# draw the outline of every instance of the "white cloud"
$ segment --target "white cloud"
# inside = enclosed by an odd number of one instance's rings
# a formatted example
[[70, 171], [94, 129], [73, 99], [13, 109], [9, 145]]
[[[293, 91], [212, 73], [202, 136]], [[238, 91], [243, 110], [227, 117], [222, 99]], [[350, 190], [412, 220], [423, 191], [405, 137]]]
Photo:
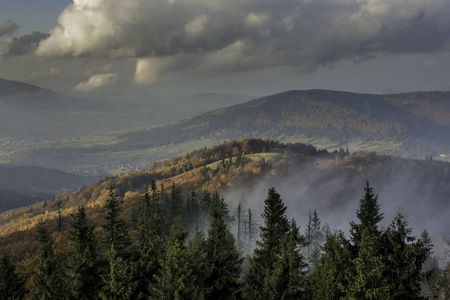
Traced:
[[450, 2], [446, 0], [425, 1], [421, 0], [319, 0], [309, 1], [287, 0], [270, 1], [256, 0], [230, 0], [226, 1], [212, 0], [171, 1], [165, 0], [75, 0], [59, 17], [59, 26], [50, 31], [50, 37], [41, 41], [35, 53], [43, 57], [79, 57], [138, 58], [135, 78], [137, 82], [154, 82], [160, 75], [188, 71], [194, 71], [203, 74], [231, 72], [278, 66], [294, 66], [300, 70], [314, 70], [320, 66], [329, 66], [341, 60], [351, 59], [358, 61], [388, 54], [411, 53], [434, 53], [440, 51], [450, 51]]
[[93, 90], [99, 88], [109, 86], [113, 86], [117, 83], [118, 75], [114, 73], [107, 73], [103, 74], [97, 74], [92, 76], [88, 81], [84, 82], [82, 82], [75, 87], [76, 90], [87, 91]]

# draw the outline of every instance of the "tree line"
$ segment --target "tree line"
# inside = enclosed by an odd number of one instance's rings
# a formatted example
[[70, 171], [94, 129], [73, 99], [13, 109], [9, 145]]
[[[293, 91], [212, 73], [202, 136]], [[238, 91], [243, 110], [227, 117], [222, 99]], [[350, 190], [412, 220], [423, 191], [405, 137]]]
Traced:
[[[316, 210], [310, 214], [304, 235], [294, 219], [288, 220], [284, 203], [276, 189], [271, 187], [264, 202], [262, 221], [255, 244], [249, 243], [257, 231], [251, 219], [252, 213], [244, 214], [240, 204], [235, 216], [230, 215], [227, 204], [219, 194], [203, 191], [200, 196], [193, 193], [183, 199], [180, 190], [173, 184], [169, 193], [153, 184], [142, 197], [138, 208], [128, 222], [121, 218], [121, 200], [110, 186], [103, 223], [97, 227], [89, 221], [84, 207], [80, 206], [72, 217], [67, 244], [57, 248], [52, 234], [42, 221], [38, 226], [38, 251], [32, 274], [27, 283], [16, 271], [16, 267], [8, 254], [4, 253], [0, 261], [0, 299], [161, 299], [338, 299], [449, 299], [450, 265], [439, 275], [437, 262], [433, 257], [431, 241], [425, 230], [419, 238], [413, 236], [405, 216], [399, 212], [386, 229], [379, 225], [383, 218], [377, 196], [367, 182], [356, 213], [357, 222], [350, 222], [349, 238], [340, 230], [333, 231], [322, 225]], [[232, 223], [237, 224], [237, 239], [232, 232]], [[254, 245], [253, 251], [248, 251], [248, 245]]]

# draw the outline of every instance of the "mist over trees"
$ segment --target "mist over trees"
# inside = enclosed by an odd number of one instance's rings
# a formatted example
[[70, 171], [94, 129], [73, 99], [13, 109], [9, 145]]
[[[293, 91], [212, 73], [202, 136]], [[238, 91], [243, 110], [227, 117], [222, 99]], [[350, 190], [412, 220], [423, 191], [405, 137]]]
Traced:
[[[230, 213], [226, 200], [216, 192], [212, 193], [205, 190], [199, 198], [195, 194], [183, 195], [173, 182], [170, 194], [154, 184], [141, 196], [136, 225], [121, 218], [122, 204], [113, 186], [110, 189], [104, 208], [105, 214], [103, 224], [96, 225], [87, 220], [84, 206], [80, 206], [72, 217], [68, 240], [55, 239], [59, 233], [51, 233], [43, 221], [38, 226], [39, 241], [36, 262], [29, 266], [31, 277], [24, 278], [16, 272], [14, 264], [5, 252], [1, 261], [0, 276], [2, 299], [22, 299], [26, 294], [32, 299], [418, 299], [445, 299], [448, 295], [450, 263], [441, 271], [434, 262], [431, 240], [425, 230], [418, 238], [412, 235], [406, 217], [399, 211], [386, 229], [379, 225], [384, 216], [376, 195], [368, 181], [356, 212], [356, 221], [350, 221], [348, 236], [344, 231], [323, 226], [317, 210], [305, 214], [305, 220], [286, 219], [287, 208], [281, 196], [273, 187], [268, 189], [260, 226], [254, 229], [257, 233], [255, 249], [248, 248], [244, 241], [249, 239], [248, 220], [248, 216], [237, 210], [238, 217]], [[302, 232], [298, 222], [307, 224]], [[239, 232], [240, 240], [232, 232]]]

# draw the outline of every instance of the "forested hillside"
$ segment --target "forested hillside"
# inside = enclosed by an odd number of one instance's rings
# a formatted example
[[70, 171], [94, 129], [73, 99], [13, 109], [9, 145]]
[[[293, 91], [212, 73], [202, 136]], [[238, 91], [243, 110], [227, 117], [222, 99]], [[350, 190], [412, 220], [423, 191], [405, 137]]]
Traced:
[[358, 94], [345, 92], [320, 90], [310, 90], [308, 91], [291, 91], [282, 93], [226, 108], [216, 110], [192, 119], [160, 128], [126, 134], [121, 145], [137, 145], [156, 146], [202, 138], [212, 138], [233, 139], [247, 137], [261, 137], [265, 139], [284, 140], [307, 139], [325, 139], [336, 144], [345, 145], [357, 141], [362, 143], [383, 142], [386, 152], [411, 156], [423, 156], [433, 154], [448, 153], [450, 145], [450, 93], [444, 92], [414, 93], [391, 95]]
[[[429, 295], [438, 283], [447, 280], [433, 272], [433, 282], [424, 282], [420, 274], [422, 264], [432, 258], [429, 241], [425, 242], [421, 232], [427, 228], [432, 238], [445, 222], [450, 177], [449, 164], [444, 162], [410, 160], [368, 153], [349, 153], [343, 149], [332, 153], [318, 150], [310, 145], [247, 140], [229, 142], [207, 149], [201, 149], [123, 176], [106, 178], [91, 186], [23, 208], [0, 214], [0, 248], [10, 253], [2, 261], [9, 265], [15, 264], [21, 280], [14, 277], [20, 291], [35, 295], [50, 293], [53, 300], [66, 295], [78, 300], [86, 291], [104, 298], [136, 299], [140, 296], [175, 299], [177, 293], [188, 299], [196, 299], [202, 295], [205, 299], [234, 298], [257, 298], [280, 299], [285, 292], [295, 299], [337, 299], [342, 296], [366, 299], [365, 293], [375, 293], [380, 299], [389, 295], [413, 299], [426, 289]], [[42, 283], [43, 278], [53, 278], [51, 291]], [[271, 222], [282, 222], [277, 232], [271, 233]], [[89, 269], [80, 266], [81, 258], [89, 259]], [[366, 275], [358, 275], [362, 270], [369, 272], [372, 279], [365, 281]], [[401, 267], [396, 260], [403, 256], [408, 258]], [[338, 262], [330, 259], [335, 252], [340, 254]], [[296, 275], [289, 280], [285, 276], [293, 271]], [[350, 227], [350, 239], [340, 231], [347, 232]], [[270, 257], [271, 264], [260, 263]], [[398, 275], [409, 271], [407, 278]], [[332, 296], [324, 298], [324, 292]], [[433, 213], [432, 221], [427, 217]]]

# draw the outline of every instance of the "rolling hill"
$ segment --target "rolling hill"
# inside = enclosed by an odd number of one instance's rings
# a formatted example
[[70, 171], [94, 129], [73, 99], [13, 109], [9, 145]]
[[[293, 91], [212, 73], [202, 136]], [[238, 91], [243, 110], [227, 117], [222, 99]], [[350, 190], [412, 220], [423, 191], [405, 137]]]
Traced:
[[[97, 133], [93, 135], [67, 139], [5, 151], [1, 157], [1, 162], [43, 166], [68, 171], [107, 174], [118, 174], [144, 167], [156, 161], [206, 146], [210, 146], [228, 140], [248, 138], [258, 138], [288, 142], [312, 143], [318, 147], [331, 150], [348, 147], [351, 152], [365, 150], [413, 158], [423, 158], [431, 156], [446, 161], [450, 158], [450, 92], [423, 92], [399, 94], [376, 95], [324, 90], [307, 90], [305, 91], [290, 91], [211, 111], [193, 118], [176, 122], [163, 126], [144, 127], [112, 132]], [[143, 114], [133, 119], [151, 119], [151, 114]]]
[[194, 139], [213, 137], [219, 139], [237, 139], [246, 137], [281, 140], [311, 139], [310, 140], [324, 139], [339, 145], [347, 145], [359, 141], [365, 143], [377, 141], [394, 145], [385, 152], [415, 157], [418, 148], [436, 154], [450, 151], [450, 92], [432, 92], [386, 95], [357, 94], [346, 92], [320, 90], [290, 91], [225, 108], [215, 110], [192, 119], [172, 124], [164, 127], [130, 133], [122, 136], [121, 146], [126, 147], [137, 146], [158, 146], [170, 143], [179, 143]]

